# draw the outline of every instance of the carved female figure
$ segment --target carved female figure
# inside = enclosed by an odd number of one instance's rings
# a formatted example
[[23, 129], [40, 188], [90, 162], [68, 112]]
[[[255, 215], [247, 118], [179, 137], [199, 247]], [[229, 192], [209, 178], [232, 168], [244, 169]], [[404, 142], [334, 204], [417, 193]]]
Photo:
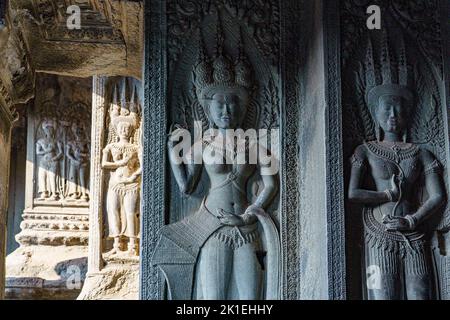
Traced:
[[66, 148], [66, 155], [69, 160], [68, 197], [74, 200], [81, 199], [86, 201], [89, 200], [88, 191], [88, 179], [90, 155], [90, 144], [87, 138], [84, 125], [77, 123], [73, 123], [71, 127], [74, 138], [67, 143]]
[[[214, 62], [210, 62], [205, 49], [202, 46], [198, 63], [194, 69], [194, 80], [198, 101], [202, 106], [214, 134], [205, 134], [201, 141], [196, 142], [187, 158], [189, 163], [179, 163], [174, 148], [182, 135], [182, 129], [178, 128], [170, 134], [168, 146], [172, 171], [182, 193], [191, 195], [204, 169], [212, 183], [200, 208], [196, 213], [181, 221], [163, 228], [162, 237], [153, 257], [153, 262], [161, 267], [169, 283], [172, 299], [263, 299], [263, 260], [257, 255], [262, 252], [261, 233], [258, 227], [258, 218], [270, 220], [264, 211], [269, 205], [277, 193], [277, 176], [259, 163], [241, 163], [236, 160], [244, 154], [248, 160], [252, 149], [252, 142], [246, 143], [239, 139], [237, 145], [227, 146], [234, 130], [242, 128], [250, 100], [253, 83], [252, 71], [241, 50], [238, 61], [234, 64], [223, 53], [222, 44], [219, 42]], [[246, 189], [248, 180], [256, 171], [260, 171], [265, 187], [253, 204], [249, 202]], [[190, 269], [182, 266], [181, 261], [186, 259], [186, 252], [192, 257]], [[174, 241], [182, 251], [167, 249]], [[197, 147], [202, 151], [197, 159], [192, 153]], [[274, 237], [270, 241], [274, 247], [278, 239]], [[172, 265], [179, 265], [174, 270]]]
[[108, 144], [103, 151], [102, 168], [111, 171], [107, 195], [107, 209], [109, 228], [109, 236], [114, 239], [113, 249], [109, 254], [116, 254], [122, 251], [121, 238], [125, 237], [129, 239], [128, 244], [128, 252], [133, 255], [138, 255], [139, 214], [141, 175], [141, 151], [140, 146], [131, 142], [131, 139], [138, 124], [137, 116], [133, 115], [119, 115], [113, 116], [111, 121], [119, 140], [115, 142]]
[[[350, 200], [365, 205], [364, 213], [365, 267], [369, 274], [367, 295], [369, 299], [381, 300], [402, 299], [432, 299], [432, 266], [430, 253], [424, 228], [424, 222], [441, 207], [445, 199], [441, 179], [439, 164], [431, 152], [418, 145], [407, 142], [408, 117], [414, 104], [414, 96], [408, 85], [406, 59], [399, 59], [398, 79], [400, 84], [393, 83], [391, 75], [393, 71], [390, 62], [387, 46], [384, 57], [388, 57], [382, 68], [383, 84], [374, 87], [368, 92], [367, 99], [377, 130], [378, 141], [365, 143], [357, 148], [352, 158], [352, 167], [349, 191]], [[428, 199], [422, 204], [418, 199], [418, 190], [423, 187], [428, 194]], [[374, 189], [365, 188], [364, 183], [366, 177], [373, 181]]]
[[36, 153], [39, 157], [38, 180], [38, 192], [42, 201], [47, 199], [54, 200], [59, 200], [59, 189], [57, 185], [57, 178], [60, 173], [59, 171], [60, 167], [60, 161], [63, 156], [63, 148], [61, 143], [55, 135], [56, 131], [56, 124], [54, 120], [50, 119], [43, 119], [41, 126], [45, 136], [36, 142]]

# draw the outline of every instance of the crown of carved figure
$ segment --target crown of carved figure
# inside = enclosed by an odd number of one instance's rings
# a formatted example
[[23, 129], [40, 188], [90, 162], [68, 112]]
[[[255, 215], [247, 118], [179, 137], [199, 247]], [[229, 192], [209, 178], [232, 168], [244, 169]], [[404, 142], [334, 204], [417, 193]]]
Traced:
[[119, 95], [117, 86], [114, 87], [113, 100], [111, 105], [111, 109], [110, 113], [111, 123], [117, 131], [119, 124], [126, 124], [130, 125], [132, 129], [136, 129], [138, 126], [138, 116], [137, 114], [139, 103], [136, 92], [136, 88], [133, 84], [132, 90], [130, 90], [128, 81], [125, 80], [125, 83], [122, 88], [123, 88], [119, 100]]
[[219, 17], [217, 28], [217, 42], [213, 59], [212, 60], [208, 54], [200, 31], [200, 42], [198, 60], [194, 68], [193, 76], [197, 97], [201, 103], [211, 99], [216, 92], [233, 92], [243, 99], [248, 99], [254, 86], [253, 75], [253, 71], [243, 48], [242, 36], [239, 37], [239, 52], [236, 60], [233, 64], [233, 59], [225, 53], [224, 42], [224, 34], [222, 28], [221, 22]]
[[395, 97], [400, 97], [404, 99], [411, 105], [414, 101], [414, 95], [412, 91], [413, 80], [411, 69], [408, 65], [405, 44], [403, 37], [399, 37], [399, 50], [398, 59], [395, 58], [390, 49], [387, 33], [384, 31], [382, 40], [380, 62], [376, 63], [372, 42], [369, 37], [369, 40], [365, 65], [366, 75], [367, 93], [366, 100], [372, 112], [378, 105], [380, 98], [387, 95]]
[[56, 121], [53, 119], [49, 118], [45, 118], [45, 120], [44, 118], [41, 125], [43, 129], [46, 129], [51, 127], [52, 128], [56, 128]]

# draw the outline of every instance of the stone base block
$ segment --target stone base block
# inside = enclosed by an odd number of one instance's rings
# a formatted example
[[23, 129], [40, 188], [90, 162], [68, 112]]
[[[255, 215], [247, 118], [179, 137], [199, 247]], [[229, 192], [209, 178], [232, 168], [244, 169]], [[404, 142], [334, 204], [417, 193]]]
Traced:
[[117, 261], [110, 261], [107, 265], [101, 272], [93, 274], [88, 274], [81, 293], [77, 300], [139, 300], [139, 264], [138, 259], [130, 260], [125, 263]]
[[52, 299], [61, 300], [65, 300], [76, 299], [80, 292], [84, 282], [87, 270], [87, 262], [88, 250], [87, 246], [30, 246], [22, 246], [6, 257], [6, 299], [35, 299], [48, 300]]

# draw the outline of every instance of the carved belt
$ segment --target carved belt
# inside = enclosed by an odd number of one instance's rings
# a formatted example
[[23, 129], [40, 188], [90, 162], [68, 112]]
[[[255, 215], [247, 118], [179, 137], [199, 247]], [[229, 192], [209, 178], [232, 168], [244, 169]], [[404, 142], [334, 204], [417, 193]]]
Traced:
[[379, 222], [375, 217], [373, 213], [373, 208], [364, 208], [364, 217], [363, 221], [364, 221], [365, 232], [375, 237], [383, 239], [388, 241], [403, 242], [408, 242], [424, 241], [425, 234], [418, 232], [413, 232], [403, 233], [386, 231], [384, 225]]

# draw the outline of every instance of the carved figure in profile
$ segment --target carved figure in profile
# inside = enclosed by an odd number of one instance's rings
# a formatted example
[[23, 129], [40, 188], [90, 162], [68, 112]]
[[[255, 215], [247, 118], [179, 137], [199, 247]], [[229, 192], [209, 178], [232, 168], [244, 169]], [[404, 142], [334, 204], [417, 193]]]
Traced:
[[[278, 295], [278, 259], [279, 243], [278, 232], [271, 218], [265, 211], [278, 193], [278, 176], [260, 162], [253, 164], [246, 162], [242, 164], [236, 160], [243, 155], [249, 160], [249, 154], [255, 150], [255, 141], [246, 142], [238, 137], [238, 143], [228, 147], [227, 143], [234, 140], [228, 139], [227, 134], [243, 128], [252, 97], [255, 81], [252, 68], [243, 50], [241, 39], [239, 47], [239, 55], [235, 61], [224, 52], [224, 38], [219, 19], [216, 51], [212, 62], [201, 40], [198, 61], [193, 70], [197, 99], [204, 113], [210, 129], [200, 141], [195, 142], [186, 158], [188, 163], [178, 163], [174, 149], [183, 133], [179, 125], [175, 125], [169, 137], [168, 146], [171, 168], [182, 193], [188, 195], [194, 192], [204, 169], [209, 177], [211, 184], [198, 211], [179, 222], [163, 227], [158, 245], [153, 256], [153, 263], [161, 268], [168, 282], [171, 299], [276, 299]], [[255, 201], [251, 204], [246, 190], [248, 181], [256, 172], [260, 173], [265, 186]], [[198, 155], [194, 154], [196, 147], [203, 151]], [[263, 238], [265, 238], [266, 247], [263, 249]], [[267, 261], [262, 258], [267, 251]]]
[[111, 172], [110, 175], [107, 196], [107, 210], [109, 229], [109, 237], [114, 238], [113, 249], [108, 253], [111, 255], [120, 253], [123, 249], [122, 238], [128, 238], [128, 252], [132, 255], [138, 255], [139, 216], [140, 212], [140, 200], [141, 178], [142, 169], [141, 150], [140, 145], [133, 140], [136, 130], [139, 126], [139, 116], [135, 113], [129, 111], [137, 109], [133, 104], [137, 103], [133, 97], [131, 101], [127, 106], [118, 107], [117, 103], [113, 103], [110, 114], [112, 128], [117, 136], [117, 140], [110, 143], [103, 149], [102, 168]]
[[[349, 200], [366, 205], [363, 214], [364, 227], [365, 255], [364, 263], [366, 270], [374, 278], [368, 279], [367, 298], [372, 300], [429, 299], [433, 297], [432, 262], [425, 224], [428, 219], [439, 210], [445, 201], [440, 165], [433, 154], [421, 146], [408, 141], [408, 127], [415, 103], [415, 96], [413, 91], [411, 69], [407, 64], [405, 44], [401, 42], [397, 64], [390, 50], [386, 35], [382, 42], [381, 64], [376, 63], [370, 41], [366, 59], [366, 74], [368, 86], [366, 100], [375, 124], [377, 140], [364, 143], [356, 149], [352, 158], [352, 166], [349, 193]], [[419, 200], [420, 189], [425, 189], [429, 197], [423, 201]], [[368, 188], [366, 181], [372, 181], [373, 188]], [[381, 65], [380, 70], [375, 67]]]
[[67, 142], [66, 149], [66, 155], [69, 161], [68, 192], [69, 199], [74, 200], [80, 199], [85, 201], [89, 200], [88, 190], [89, 186], [89, 182], [88, 177], [89, 173], [90, 153], [90, 143], [87, 138], [86, 129], [84, 124], [75, 121], [71, 127], [72, 136], [73, 138]]
[[38, 171], [38, 192], [40, 195], [40, 200], [50, 200], [55, 201], [60, 198], [60, 193], [57, 181], [60, 173], [60, 162], [64, 154], [62, 144], [56, 136], [56, 131], [57, 125], [55, 120], [46, 117], [41, 123], [41, 127], [45, 137], [39, 139], [36, 143], [36, 154], [39, 158], [38, 162], [39, 166]]

